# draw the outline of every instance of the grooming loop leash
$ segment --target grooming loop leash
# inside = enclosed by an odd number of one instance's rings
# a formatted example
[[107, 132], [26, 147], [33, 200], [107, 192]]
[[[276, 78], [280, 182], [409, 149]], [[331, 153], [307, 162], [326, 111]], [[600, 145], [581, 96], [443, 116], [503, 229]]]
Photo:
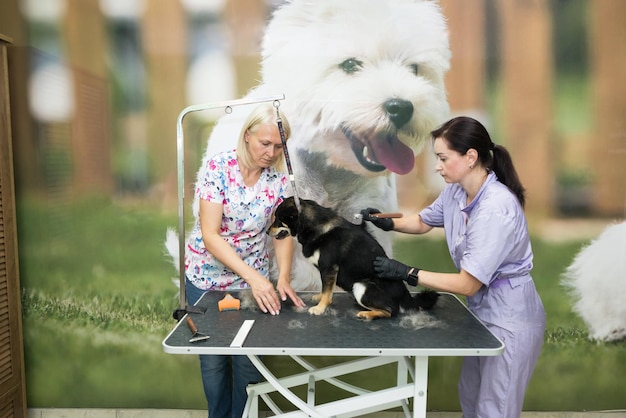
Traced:
[[277, 118], [277, 123], [280, 136], [282, 144], [284, 155], [285, 160], [294, 197], [294, 201], [296, 205], [297, 210], [300, 211], [300, 203], [298, 198], [296, 189], [295, 178], [292, 168], [288, 150], [284, 131], [282, 121], [279, 110], [280, 104], [280, 100], [275, 100], [273, 104], [276, 110]]
[[[244, 99], [188, 106], [179, 113], [177, 120], [177, 160], [178, 182], [178, 220], [179, 248], [179, 300], [181, 308], [185, 308], [186, 304], [185, 285], [185, 267], [184, 263], [185, 241], [184, 188], [185, 190], [184, 171], [184, 141], [183, 120], [187, 114], [195, 112], [219, 108], [224, 108], [225, 113], [231, 113], [234, 106], [245, 105], [264, 102], [274, 102], [274, 107], [279, 108], [276, 104], [285, 99], [284, 95], [252, 99]], [[281, 129], [279, 124], [279, 131]]]

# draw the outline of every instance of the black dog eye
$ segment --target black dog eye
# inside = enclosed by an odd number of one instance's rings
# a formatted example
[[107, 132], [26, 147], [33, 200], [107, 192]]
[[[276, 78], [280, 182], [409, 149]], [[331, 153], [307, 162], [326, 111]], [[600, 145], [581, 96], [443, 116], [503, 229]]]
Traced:
[[358, 72], [363, 66], [363, 62], [355, 58], [349, 58], [342, 62], [339, 66], [346, 74], [352, 74]]
[[418, 75], [419, 73], [419, 65], [417, 63], [413, 63], [409, 65], [410, 70], [414, 75]]

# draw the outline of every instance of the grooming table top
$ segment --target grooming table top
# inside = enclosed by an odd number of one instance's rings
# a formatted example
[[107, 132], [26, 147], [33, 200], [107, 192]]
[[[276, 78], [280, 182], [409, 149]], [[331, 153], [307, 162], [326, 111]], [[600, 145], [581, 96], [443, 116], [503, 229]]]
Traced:
[[[471, 355], [488, 356], [501, 354], [504, 346], [465, 306], [454, 294], [442, 293], [434, 309], [430, 311], [399, 315], [395, 318], [366, 321], [356, 318], [356, 313], [361, 310], [348, 293], [342, 292], [335, 293], [333, 303], [323, 316], [310, 315], [306, 310], [316, 303], [311, 300], [313, 293], [307, 292], [298, 293], [307, 304], [306, 309], [295, 308], [290, 301], [284, 302], [280, 314], [275, 316], [262, 313], [256, 306], [249, 291], [207, 292], [196, 305], [207, 309], [204, 314], [190, 313], [200, 333], [210, 335], [209, 340], [190, 344], [191, 332], [183, 319], [162, 342], [164, 352], [175, 354], [221, 354], [371, 356], [464, 356]], [[227, 293], [242, 300], [242, 310], [219, 312], [218, 303]]]

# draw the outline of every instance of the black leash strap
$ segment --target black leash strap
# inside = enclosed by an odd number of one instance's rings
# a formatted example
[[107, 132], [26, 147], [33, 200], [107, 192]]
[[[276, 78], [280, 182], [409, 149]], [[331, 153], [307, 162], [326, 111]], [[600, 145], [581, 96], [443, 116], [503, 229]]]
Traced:
[[300, 203], [297, 194], [295, 182], [295, 177], [292, 168], [288, 150], [284, 131], [282, 121], [279, 110], [280, 103], [277, 99], [274, 103], [274, 107], [276, 108], [277, 118], [277, 123], [283, 149], [285, 161], [286, 163], [290, 181], [291, 183], [294, 196], [294, 201], [299, 212], [300, 209]]

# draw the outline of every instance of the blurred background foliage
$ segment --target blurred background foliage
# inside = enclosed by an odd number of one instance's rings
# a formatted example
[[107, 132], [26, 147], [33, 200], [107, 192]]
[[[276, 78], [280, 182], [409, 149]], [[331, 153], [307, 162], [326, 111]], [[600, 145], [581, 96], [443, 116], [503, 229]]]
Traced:
[[[282, 1], [195, 0], [3, 0], [0, 4], [0, 33], [14, 38], [10, 53], [10, 81], [14, 161], [18, 201], [18, 235], [23, 299], [28, 403], [30, 407], [106, 407], [205, 408], [196, 358], [163, 354], [160, 343], [174, 324], [170, 314], [177, 305], [176, 271], [164, 254], [165, 227], [176, 226], [176, 116], [186, 105], [240, 98], [258, 81], [259, 45], [266, 19]], [[470, 114], [484, 120], [496, 141], [509, 147], [529, 193], [528, 211], [536, 258], [534, 276], [549, 314], [546, 345], [527, 395], [525, 410], [591, 410], [624, 408], [622, 376], [626, 373], [626, 348], [623, 343], [599, 344], [588, 341], [582, 321], [571, 312], [570, 300], [559, 284], [560, 276], [576, 252], [609, 223], [624, 216], [626, 197], [624, 156], [626, 97], [621, 90], [626, 72], [625, 35], [626, 2], [622, 0], [440, 0], [451, 29], [452, 69], [446, 79], [452, 114]], [[430, 169], [431, 155], [426, 151], [418, 157], [418, 170], [398, 179], [401, 207], [410, 211], [427, 203], [440, 188]], [[457, 410], [456, 389], [460, 358], [431, 359], [429, 409]], [[396, 258], [446, 271], [452, 268], [444, 241], [438, 236], [432, 239], [398, 240]], [[196, 170], [212, 126], [220, 112], [190, 117], [185, 126], [187, 177]], [[274, 358], [267, 359], [278, 372], [286, 367]], [[394, 377], [384, 369], [373, 383]]]

